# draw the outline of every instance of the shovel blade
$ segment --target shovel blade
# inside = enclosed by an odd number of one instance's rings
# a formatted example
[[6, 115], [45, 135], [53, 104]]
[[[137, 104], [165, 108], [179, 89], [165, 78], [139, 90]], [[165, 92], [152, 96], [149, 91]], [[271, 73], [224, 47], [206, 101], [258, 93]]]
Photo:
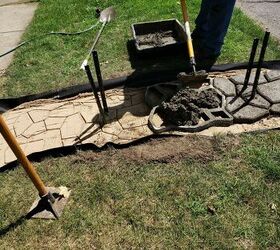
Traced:
[[114, 18], [115, 20], [116, 15], [116, 11], [114, 7], [110, 6], [112, 7], [109, 7], [103, 10], [100, 14], [100, 22], [105, 23], [105, 22], [107, 23], [113, 20]]
[[[51, 207], [47, 206], [45, 202], [44, 203], [40, 202], [43, 200], [39, 197], [33, 204], [27, 216], [28, 218], [35, 219], [50, 219], [54, 220], [59, 218], [61, 216], [64, 209], [68, 201], [71, 191], [64, 187], [54, 188], [56, 187], [48, 187], [49, 192], [54, 196], [55, 200], [55, 202], [51, 204]], [[54, 212], [56, 213], [52, 212], [50, 208], [51, 208], [56, 211]]]

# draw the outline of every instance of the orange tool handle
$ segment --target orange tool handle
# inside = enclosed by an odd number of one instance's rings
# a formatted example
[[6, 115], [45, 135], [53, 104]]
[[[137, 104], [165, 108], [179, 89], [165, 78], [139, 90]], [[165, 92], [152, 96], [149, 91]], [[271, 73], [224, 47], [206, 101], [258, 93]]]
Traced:
[[27, 174], [39, 192], [40, 197], [47, 196], [48, 192], [44, 184], [33, 166], [25, 155], [15, 137], [11, 132], [8, 127], [1, 114], [0, 115], [0, 132], [16, 156], [19, 161], [23, 166]]
[[189, 22], [189, 16], [187, 10], [187, 8], [185, 0], [181, 0], [181, 5], [182, 9], [183, 17], [185, 23], [188, 22]]

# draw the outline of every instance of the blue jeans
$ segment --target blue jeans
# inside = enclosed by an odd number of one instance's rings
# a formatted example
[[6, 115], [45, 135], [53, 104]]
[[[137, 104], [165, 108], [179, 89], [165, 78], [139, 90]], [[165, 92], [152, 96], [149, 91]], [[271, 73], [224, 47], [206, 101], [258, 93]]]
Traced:
[[207, 51], [206, 53], [210, 56], [219, 56], [222, 48], [232, 15], [234, 7], [236, 0], [202, 0], [200, 12], [196, 20], [196, 27], [191, 37], [198, 42], [200, 47]]

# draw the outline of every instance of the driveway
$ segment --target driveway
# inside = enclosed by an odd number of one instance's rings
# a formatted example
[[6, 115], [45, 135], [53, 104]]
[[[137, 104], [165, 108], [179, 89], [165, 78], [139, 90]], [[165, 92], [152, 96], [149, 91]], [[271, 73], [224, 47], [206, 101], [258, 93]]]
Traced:
[[268, 28], [271, 33], [275, 37], [279, 40], [280, 40], [280, 27], [279, 29], [280, 21], [280, 0], [237, 0], [237, 6], [241, 8], [246, 14], [255, 20], [259, 24], [264, 28]]
[[[38, 3], [23, 3], [27, 1], [21, 0], [2, 0], [0, 4], [0, 54], [1, 54], [14, 47], [20, 42], [22, 34], [23, 34], [26, 28], [32, 19]], [[13, 53], [8, 55], [0, 58], [0, 75], [4, 72], [11, 62], [13, 57]]]

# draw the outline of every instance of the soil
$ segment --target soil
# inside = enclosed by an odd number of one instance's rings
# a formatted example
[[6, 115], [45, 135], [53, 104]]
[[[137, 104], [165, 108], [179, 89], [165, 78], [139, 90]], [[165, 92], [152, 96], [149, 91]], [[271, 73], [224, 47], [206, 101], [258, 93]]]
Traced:
[[152, 33], [145, 35], [139, 37], [138, 40], [139, 46], [147, 45], [153, 47], [160, 47], [168, 43], [169, 44], [175, 41], [177, 41], [176, 40], [173, 35], [173, 32], [171, 31], [168, 31], [164, 32], [160, 32]]
[[99, 161], [103, 162], [106, 167], [117, 165], [122, 161], [132, 162], [144, 164], [155, 163], [175, 163], [185, 159], [198, 161], [205, 164], [218, 159], [224, 155], [224, 154], [239, 146], [240, 140], [238, 136], [216, 137], [209, 137], [189, 135], [185, 136], [175, 136], [158, 139], [152, 139], [140, 144], [122, 149], [111, 148], [100, 152], [95, 152], [91, 150], [87, 151], [80, 151], [72, 157], [73, 164]]
[[164, 121], [167, 121], [178, 126], [193, 126], [198, 124], [202, 114], [202, 109], [208, 109], [217, 108], [221, 106], [221, 101], [215, 91], [211, 89], [204, 90], [200, 92], [195, 89], [186, 88], [186, 89], [181, 90], [174, 96], [168, 101], [163, 101], [159, 107], [159, 113], [162, 117]]

